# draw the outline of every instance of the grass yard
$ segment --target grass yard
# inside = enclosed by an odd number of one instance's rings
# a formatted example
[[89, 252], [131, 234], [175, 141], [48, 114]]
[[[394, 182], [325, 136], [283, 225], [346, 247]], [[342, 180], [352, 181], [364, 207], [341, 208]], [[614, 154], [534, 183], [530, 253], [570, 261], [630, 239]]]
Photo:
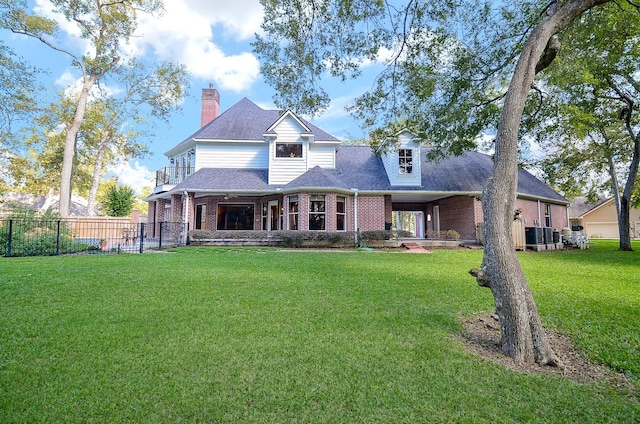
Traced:
[[640, 422], [640, 244], [635, 244], [636, 252], [617, 252], [615, 242], [599, 241], [588, 251], [520, 253], [545, 325], [570, 337], [590, 359], [627, 374], [637, 389], [615, 388], [605, 381], [591, 384], [573, 382], [563, 377], [516, 372], [467, 352], [458, 339], [461, 316], [493, 309], [490, 291], [479, 288], [467, 271], [481, 262], [481, 250], [435, 251], [429, 255], [376, 252], [320, 252], [246, 248], [184, 248], [165, 254], [13, 258], [0, 260], [0, 423], [64, 422], [153, 423], [201, 422], [214, 423], [397, 423], [442, 422], [495, 423], [530, 422], [571, 423]]

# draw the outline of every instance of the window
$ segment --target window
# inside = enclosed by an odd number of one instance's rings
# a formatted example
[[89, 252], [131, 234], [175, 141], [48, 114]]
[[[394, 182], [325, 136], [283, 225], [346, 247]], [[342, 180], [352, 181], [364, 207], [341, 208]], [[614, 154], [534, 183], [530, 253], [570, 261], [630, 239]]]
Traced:
[[254, 230], [254, 204], [218, 204], [217, 229], [220, 230]]
[[190, 176], [192, 171], [194, 167], [194, 161], [195, 163], [193, 149], [187, 153], [185, 169], [185, 177]]
[[309, 230], [324, 231], [326, 227], [325, 226], [326, 217], [325, 208], [325, 195], [310, 195], [309, 220]]
[[399, 149], [399, 174], [412, 174], [412, 149]]
[[302, 158], [302, 143], [276, 143], [276, 157], [281, 158]]
[[338, 196], [336, 200], [336, 231], [346, 231], [346, 197]]
[[298, 220], [299, 204], [297, 196], [290, 196], [288, 204], [288, 219], [289, 225], [288, 230], [298, 230]]
[[267, 221], [268, 217], [267, 208], [268, 208], [267, 204], [263, 204], [261, 210], [262, 210], [261, 217], [261, 229], [263, 230], [267, 230]]
[[195, 229], [205, 229], [206, 227], [206, 204], [198, 204], [197, 206], [196, 204], [195, 225]]
[[550, 227], [552, 226], [551, 217], [551, 205], [549, 204], [545, 204], [545, 227]]

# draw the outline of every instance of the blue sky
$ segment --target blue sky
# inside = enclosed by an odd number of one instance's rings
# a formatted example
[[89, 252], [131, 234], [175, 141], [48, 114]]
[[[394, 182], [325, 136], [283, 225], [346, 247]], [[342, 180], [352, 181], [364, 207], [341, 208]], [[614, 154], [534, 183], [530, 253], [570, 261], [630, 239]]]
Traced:
[[[265, 84], [259, 73], [259, 62], [250, 45], [256, 32], [260, 30], [263, 15], [259, 0], [165, 0], [165, 14], [160, 17], [142, 16], [139, 22], [138, 36], [133, 38], [129, 50], [149, 60], [172, 60], [186, 65], [192, 76], [190, 94], [183, 104], [183, 111], [174, 115], [168, 125], [158, 124], [154, 138], [146, 141], [153, 153], [145, 158], [135, 159], [110, 169], [108, 176], [117, 175], [122, 183], [138, 188], [151, 185], [155, 170], [168, 165], [163, 153], [199, 128], [201, 90], [211, 83], [220, 91], [222, 112], [246, 96], [263, 108], [274, 108], [272, 100], [274, 90]], [[50, 90], [63, 89], [76, 83], [80, 75], [71, 65], [68, 56], [53, 51], [36, 40], [2, 31], [2, 39], [30, 63], [48, 71], [41, 81]], [[317, 125], [340, 139], [365, 137], [356, 122], [344, 111], [344, 106], [371, 86], [372, 81], [361, 80], [344, 84], [327, 82], [326, 88], [332, 99], [331, 107], [322, 115], [311, 120]], [[29, 0], [29, 6], [52, 17], [49, 0]], [[87, 47], [72, 37], [64, 37], [63, 41], [67, 48], [79, 53]], [[72, 24], [59, 20], [65, 35], [73, 35], [77, 30]]]

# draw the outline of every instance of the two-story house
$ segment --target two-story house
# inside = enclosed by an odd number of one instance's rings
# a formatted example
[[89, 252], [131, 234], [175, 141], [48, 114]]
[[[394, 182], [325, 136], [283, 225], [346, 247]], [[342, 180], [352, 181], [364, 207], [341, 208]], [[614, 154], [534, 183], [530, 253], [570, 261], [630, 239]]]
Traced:
[[[188, 222], [191, 229], [223, 230], [257, 230], [342, 231], [399, 229], [408, 230], [417, 238], [425, 238], [432, 231], [457, 230], [464, 240], [476, 240], [476, 225], [483, 221], [479, 197], [492, 169], [492, 157], [476, 152], [471, 152], [434, 163], [425, 160], [429, 149], [407, 132], [398, 133], [397, 148], [379, 155], [367, 146], [349, 146], [290, 111], [265, 110], [245, 98], [219, 115], [219, 93], [211, 87], [203, 90], [201, 128], [165, 153], [171, 165], [157, 171], [156, 187], [149, 197], [149, 222], [179, 221]], [[528, 226], [567, 227], [567, 200], [524, 169], [519, 174], [517, 207]]]

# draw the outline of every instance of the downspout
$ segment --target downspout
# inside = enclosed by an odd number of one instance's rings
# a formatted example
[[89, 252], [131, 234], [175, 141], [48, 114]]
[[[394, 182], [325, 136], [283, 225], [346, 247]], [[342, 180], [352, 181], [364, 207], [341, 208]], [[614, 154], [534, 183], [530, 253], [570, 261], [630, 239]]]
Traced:
[[358, 217], [358, 189], [353, 188], [355, 189], [352, 189], [354, 193], [354, 221], [355, 237], [355, 241], [356, 245], [359, 245], [359, 238]]
[[188, 227], [189, 207], [189, 196], [187, 191], [186, 190], [182, 193], [185, 199], [185, 204], [183, 214], [183, 222], [184, 228], [182, 236], [183, 241], [182, 239], [183, 246], [187, 244]]
[[537, 202], [538, 216], [538, 227], [543, 227], [543, 225], [541, 223], [541, 216], [540, 201], [538, 198]]

